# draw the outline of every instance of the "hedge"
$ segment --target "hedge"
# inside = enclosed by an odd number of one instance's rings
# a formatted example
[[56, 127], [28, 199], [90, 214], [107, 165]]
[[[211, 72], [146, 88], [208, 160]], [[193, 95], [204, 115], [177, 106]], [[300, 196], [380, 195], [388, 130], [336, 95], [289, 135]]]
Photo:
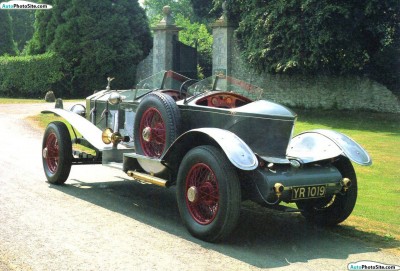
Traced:
[[0, 57], [0, 96], [7, 97], [32, 98], [43, 98], [46, 92], [52, 89], [56, 84], [60, 84], [64, 76], [62, 72], [63, 62], [55, 53], [46, 53], [45, 54], [32, 56], [6, 56]]

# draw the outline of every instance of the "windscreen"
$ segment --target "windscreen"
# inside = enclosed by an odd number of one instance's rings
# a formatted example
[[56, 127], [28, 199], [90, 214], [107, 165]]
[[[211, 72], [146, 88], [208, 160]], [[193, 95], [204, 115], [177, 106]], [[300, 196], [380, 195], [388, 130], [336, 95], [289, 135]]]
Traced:
[[232, 77], [221, 75], [214, 75], [198, 82], [192, 85], [188, 89], [188, 96], [197, 96], [210, 91], [224, 91], [239, 94], [250, 99], [254, 101], [262, 98], [263, 89], [256, 86], [250, 84], [246, 82]]
[[191, 79], [187, 77], [172, 71], [162, 71], [155, 74], [141, 81], [137, 84], [136, 91], [136, 98], [140, 97], [150, 92], [155, 90], [170, 89], [179, 91], [181, 85], [186, 81]]

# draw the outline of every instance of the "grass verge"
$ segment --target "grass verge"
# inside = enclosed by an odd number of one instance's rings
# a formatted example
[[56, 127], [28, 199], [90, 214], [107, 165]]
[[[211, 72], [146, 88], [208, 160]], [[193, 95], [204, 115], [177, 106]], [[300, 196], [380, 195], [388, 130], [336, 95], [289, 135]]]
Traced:
[[372, 158], [373, 166], [365, 167], [354, 164], [357, 175], [359, 189], [357, 203], [351, 216], [342, 225], [334, 230], [364, 240], [377, 242], [387, 248], [394, 248], [400, 254], [400, 206], [399, 202], [400, 188], [400, 116], [396, 114], [388, 114], [357, 112], [315, 111], [298, 110], [298, 120], [296, 124], [295, 134], [305, 131], [319, 128], [336, 130], [349, 136], [366, 149]]
[[0, 104], [20, 104], [37, 103], [44, 103], [46, 102], [42, 99], [24, 99], [6, 98], [0, 98]]
[[[0, 96], [0, 104], [24, 104], [41, 103], [45, 103], [47, 102], [43, 100], [45, 99], [25, 99], [7, 98], [1, 98]], [[80, 99], [76, 100], [62, 100], [65, 102], [81, 102], [82, 100], [83, 99]], [[54, 105], [54, 102], [53, 103]]]

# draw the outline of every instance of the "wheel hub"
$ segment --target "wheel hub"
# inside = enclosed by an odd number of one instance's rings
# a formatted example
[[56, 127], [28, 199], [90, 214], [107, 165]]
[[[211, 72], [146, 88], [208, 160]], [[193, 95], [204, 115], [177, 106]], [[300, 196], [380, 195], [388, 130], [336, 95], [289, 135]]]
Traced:
[[42, 154], [43, 158], [46, 159], [47, 159], [48, 153], [47, 147], [43, 149]]
[[198, 197], [198, 190], [195, 186], [191, 186], [188, 190], [187, 193], [187, 197], [189, 201], [189, 202], [194, 203], [197, 201]]
[[149, 142], [150, 142], [151, 138], [151, 135], [152, 131], [151, 127], [147, 127], [143, 129], [142, 133], [142, 137], [144, 141]]

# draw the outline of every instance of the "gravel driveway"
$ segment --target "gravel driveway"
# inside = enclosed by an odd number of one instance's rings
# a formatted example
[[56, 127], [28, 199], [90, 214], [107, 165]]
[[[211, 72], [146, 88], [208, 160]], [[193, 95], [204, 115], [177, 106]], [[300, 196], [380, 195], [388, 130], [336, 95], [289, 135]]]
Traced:
[[124, 173], [98, 165], [73, 166], [68, 182], [62, 186], [54, 186], [46, 182], [41, 163], [41, 141], [43, 132], [33, 128], [25, 119], [29, 115], [35, 115], [53, 104], [11, 105], [0, 104], [0, 121], [2, 129], [0, 136], [0, 270], [192, 270], [347, 270], [347, 263], [363, 260], [372, 260], [384, 263], [400, 265], [398, 257], [359, 241], [307, 225], [299, 214], [282, 214], [260, 208], [243, 207], [239, 226], [228, 241], [220, 244], [211, 244], [200, 241], [190, 236], [181, 223], [175, 199], [175, 188], [169, 189], [128, 181]]

